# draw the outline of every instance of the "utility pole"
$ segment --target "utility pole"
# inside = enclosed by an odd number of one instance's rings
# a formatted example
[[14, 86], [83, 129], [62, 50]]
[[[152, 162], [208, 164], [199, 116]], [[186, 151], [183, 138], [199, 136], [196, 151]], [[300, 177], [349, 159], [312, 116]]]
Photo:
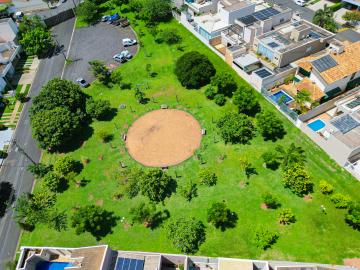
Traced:
[[[58, 48], [60, 49], [61, 47], [58, 41], [55, 37], [54, 35], [53, 37], [56, 43]], [[66, 62], [67, 60], [65, 53], [64, 54], [63, 50], [61, 50], [61, 54], [62, 54], [65, 60]]]

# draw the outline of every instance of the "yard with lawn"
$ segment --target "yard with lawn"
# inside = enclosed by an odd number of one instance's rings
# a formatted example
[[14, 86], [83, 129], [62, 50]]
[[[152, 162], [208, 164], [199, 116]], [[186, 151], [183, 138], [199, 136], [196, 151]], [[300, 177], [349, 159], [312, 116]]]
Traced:
[[[122, 89], [117, 85], [108, 87], [97, 81], [83, 91], [95, 99], [108, 100], [118, 113], [110, 120], [92, 122], [89, 128], [83, 132], [82, 145], [65, 154], [83, 163], [83, 169], [77, 177], [84, 183], [80, 187], [71, 182], [68, 189], [57, 195], [56, 209], [66, 212], [69, 218], [77, 207], [94, 204], [114, 213], [118, 218], [112, 232], [97, 241], [90, 233], [76, 234], [73, 228], [58, 232], [41, 223], [31, 232], [23, 232], [20, 245], [79, 247], [106, 243], [114, 249], [179, 253], [167, 237], [163, 226], [168, 222], [179, 218], [196, 217], [206, 225], [206, 239], [196, 254], [214, 256], [333, 263], [341, 264], [344, 258], [360, 257], [360, 233], [344, 222], [345, 209], [337, 209], [327, 196], [319, 191], [319, 181], [324, 180], [333, 185], [336, 192], [348, 195], [355, 201], [359, 199], [360, 185], [352, 176], [332, 160], [327, 155], [262, 97], [256, 93], [262, 108], [275, 113], [283, 122], [286, 132], [284, 138], [275, 142], [267, 141], [259, 134], [247, 144], [225, 144], [220, 135], [216, 122], [225, 112], [237, 112], [237, 108], [229, 99], [224, 106], [219, 106], [204, 96], [205, 86], [199, 90], [186, 90], [180, 83], [174, 73], [175, 61], [186, 52], [197, 51], [207, 56], [218, 72], [225, 71], [233, 75], [240, 88], [248, 85], [228, 65], [175, 20], [159, 24], [158, 29], [176, 28], [182, 39], [181, 43], [175, 45], [159, 44], [142, 21], [135, 20], [133, 13], [127, 13], [140, 41], [140, 49], [133, 59], [119, 67], [125, 83], [131, 84], [131, 89]], [[166, 104], [170, 108], [184, 110], [194, 116], [206, 132], [195, 155], [177, 166], [170, 167], [167, 171], [177, 182], [178, 187], [190, 181], [197, 183], [198, 195], [189, 202], [177, 192], [157, 206], [158, 210], [168, 209], [170, 217], [153, 230], [141, 224], [130, 224], [130, 209], [146, 197], [139, 195], [132, 199], [114, 196], [119, 187], [119, 175], [123, 169], [121, 163], [129, 168], [144, 168], [129, 156], [122, 137], [134, 121], [149, 111], [160, 109], [161, 104]], [[264, 167], [261, 154], [280, 145], [286, 148], [292, 143], [303, 148], [307, 156], [306, 168], [314, 185], [314, 192], [305, 198], [297, 196], [283, 186], [281, 169], [273, 170]], [[207, 211], [213, 202], [224, 202], [238, 217], [236, 226], [222, 231], [207, 222]], [[253, 241], [254, 229], [260, 226], [279, 233], [279, 238], [273, 246], [265, 250], [256, 247]], [[200, 168], [211, 168], [218, 177], [217, 184], [210, 187], [198, 184], [198, 175]], [[261, 207], [263, 192], [269, 192], [277, 197], [281, 205], [278, 209], [265, 209]], [[277, 218], [281, 208], [290, 208], [295, 215], [296, 222], [289, 225], [280, 225]], [[248, 160], [255, 169], [248, 178], [241, 168], [241, 162], [244, 158]], [[135, 88], [141, 89], [149, 100], [147, 104], [139, 104], [134, 96]], [[54, 163], [62, 154], [43, 153], [42, 163]], [[98, 135], [103, 130], [113, 135], [109, 142], [102, 142]], [[41, 189], [42, 182], [38, 180], [34, 191]], [[321, 209], [322, 204], [326, 208], [326, 212]]]

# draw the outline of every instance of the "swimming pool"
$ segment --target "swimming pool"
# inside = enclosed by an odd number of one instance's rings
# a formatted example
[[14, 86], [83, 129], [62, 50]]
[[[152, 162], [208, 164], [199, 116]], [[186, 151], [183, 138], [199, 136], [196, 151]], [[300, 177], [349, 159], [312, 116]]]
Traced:
[[36, 265], [36, 270], [63, 270], [67, 267], [75, 266], [74, 265], [74, 264], [66, 262], [41, 262]]
[[290, 96], [283, 90], [281, 90], [277, 92], [270, 96], [271, 99], [278, 104], [282, 101], [286, 104], [287, 104], [293, 101], [294, 99]]
[[320, 130], [325, 127], [326, 124], [321, 120], [319, 119], [316, 120], [306, 125], [315, 132], [319, 131]]

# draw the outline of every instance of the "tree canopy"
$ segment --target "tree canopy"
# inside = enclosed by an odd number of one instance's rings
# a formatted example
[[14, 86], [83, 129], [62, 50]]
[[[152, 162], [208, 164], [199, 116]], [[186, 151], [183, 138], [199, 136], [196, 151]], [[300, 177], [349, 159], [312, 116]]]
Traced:
[[104, 100], [98, 99], [100, 100], [94, 100], [91, 98], [89, 98], [86, 103], [86, 113], [91, 117], [95, 119], [100, 120], [106, 119], [109, 115], [111, 111], [110, 103], [108, 100]]
[[162, 170], [160, 169], [152, 169], [141, 175], [140, 186], [141, 193], [145, 196], [149, 198], [150, 201], [157, 203], [164, 201], [166, 197], [170, 196], [173, 190], [173, 179]]
[[342, 17], [343, 19], [353, 25], [355, 25], [359, 20], [360, 22], [360, 11], [346, 11], [344, 15]]
[[77, 8], [77, 15], [82, 17], [80, 18], [87, 23], [94, 23], [98, 20], [99, 16], [98, 8], [97, 4], [92, 1], [88, 0], [83, 1], [85, 2], [80, 3], [80, 4]]
[[58, 158], [54, 164], [54, 170], [58, 175], [66, 177], [69, 173], [74, 172], [78, 172], [80, 168], [81, 165], [79, 161], [77, 161], [70, 156], [68, 155]]
[[256, 117], [257, 122], [257, 126], [261, 134], [265, 140], [270, 140], [275, 141], [278, 139], [282, 139], [286, 132], [283, 125], [282, 121], [279, 119], [275, 113], [268, 111], [264, 111], [257, 114]]
[[239, 114], [232, 112], [227, 112], [218, 120], [217, 125], [219, 129], [221, 136], [226, 143], [231, 143], [235, 144], [236, 143], [247, 144], [255, 135], [255, 128], [252, 122], [249, 117], [244, 114]]
[[210, 61], [206, 56], [195, 51], [194, 51], [183, 54], [177, 61], [175, 67], [175, 73], [178, 79], [183, 86], [189, 89], [197, 89], [209, 83], [211, 77], [215, 75], [216, 71], [213, 65]]
[[334, 13], [330, 7], [326, 5], [325, 4], [323, 9], [321, 9], [317, 10], [314, 15], [312, 22], [317, 25], [330, 31], [335, 32], [337, 28], [337, 25], [334, 19]]
[[217, 88], [217, 94], [222, 94], [228, 97], [231, 97], [234, 91], [236, 91], [237, 87], [237, 83], [235, 81], [234, 77], [228, 72], [222, 72], [217, 74], [211, 78], [211, 85]]
[[237, 106], [239, 113], [243, 113], [249, 115], [254, 115], [258, 112], [259, 112], [261, 108], [257, 98], [254, 93], [252, 89], [245, 87], [241, 87], [243, 88], [240, 88], [234, 93], [233, 98], [233, 104]]
[[220, 202], [216, 203], [213, 203], [211, 207], [208, 209], [207, 214], [207, 221], [212, 224], [217, 228], [220, 228], [223, 232], [226, 228], [230, 227], [234, 227], [236, 225], [237, 219], [237, 215], [228, 208], [224, 202]]
[[141, 12], [141, 16], [143, 19], [149, 23], [155, 23], [169, 21], [172, 17], [171, 7], [171, 3], [170, 0], [144, 0], [142, 4]]
[[186, 254], [192, 254], [197, 252], [201, 244], [205, 242], [206, 236], [205, 227], [202, 222], [193, 218], [179, 218], [181, 219], [174, 220], [168, 224], [167, 228], [167, 236], [173, 243], [173, 244], [177, 249]]
[[302, 196], [312, 192], [313, 190], [313, 184], [308, 174], [303, 165], [299, 164], [293, 164], [293, 165], [284, 169], [283, 176], [282, 180], [285, 187], [288, 188], [294, 193], [299, 196]]

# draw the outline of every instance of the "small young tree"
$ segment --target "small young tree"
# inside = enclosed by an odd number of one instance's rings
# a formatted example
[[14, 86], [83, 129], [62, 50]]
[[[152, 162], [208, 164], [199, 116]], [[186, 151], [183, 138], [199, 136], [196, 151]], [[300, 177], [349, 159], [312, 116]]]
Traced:
[[156, 206], [153, 204], [147, 204], [143, 202], [141, 202], [141, 203], [134, 207], [130, 209], [131, 219], [132, 223], [137, 223], [142, 224], [146, 227], [151, 227], [153, 223], [155, 217], [156, 211]]
[[89, 61], [90, 68], [94, 75], [98, 80], [106, 85], [107, 85], [110, 83], [111, 79], [111, 74], [109, 70], [104, 63], [104, 62], [97, 60], [91, 60], [93, 61]]
[[119, 177], [119, 181], [120, 193], [127, 196], [127, 197], [131, 199], [137, 196], [140, 191], [140, 182], [142, 178], [143, 178], [145, 173], [143, 170], [135, 168], [127, 168], [126, 170], [122, 171], [122, 172]]
[[207, 168], [201, 168], [199, 172], [199, 181], [201, 185], [212, 186], [216, 185], [217, 181], [217, 176], [211, 169]]
[[86, 105], [86, 111], [89, 116], [94, 119], [101, 120], [106, 118], [109, 114], [111, 110], [110, 103], [108, 100], [94, 100], [91, 98], [87, 100]]
[[268, 111], [262, 111], [256, 115], [257, 125], [258, 128], [260, 132], [264, 139], [265, 140], [270, 140], [275, 141], [279, 139], [283, 138], [286, 132], [283, 125], [282, 121], [275, 115], [275, 113]]
[[50, 228], [55, 230], [59, 232], [67, 229], [67, 214], [64, 212], [66, 211], [60, 212], [56, 209], [49, 211], [49, 214], [47, 222], [47, 223], [49, 227]]
[[164, 42], [169, 45], [177, 44], [181, 42], [182, 39], [180, 35], [177, 30], [178, 29], [172, 28], [165, 28], [158, 32], [156, 40], [158, 43]]
[[167, 175], [163, 170], [159, 169], [151, 169], [144, 174], [140, 180], [140, 187], [141, 193], [145, 196], [151, 201], [157, 203], [164, 201], [166, 197], [170, 196], [172, 192], [172, 187], [173, 181], [171, 176]]
[[276, 234], [278, 233], [272, 232], [262, 227], [260, 227], [254, 231], [253, 240], [256, 246], [264, 250], [268, 249], [269, 248], [274, 244], [275, 244], [280, 235]]
[[35, 176], [41, 178], [53, 169], [53, 166], [51, 165], [47, 165], [42, 163], [38, 163], [36, 164], [30, 164], [27, 168], [27, 170]]
[[231, 143], [235, 144], [236, 143], [247, 144], [255, 135], [255, 128], [252, 122], [249, 117], [244, 114], [239, 114], [231, 112], [227, 112], [218, 120], [217, 125], [220, 131], [221, 136], [226, 143]]
[[226, 99], [224, 95], [222, 94], [216, 94], [214, 98], [215, 105], [216, 104], [220, 106], [224, 106], [226, 102]]
[[348, 22], [352, 25], [356, 25], [360, 20], [360, 12], [358, 11], [346, 11], [344, 15], [342, 17], [344, 20]]
[[79, 161], [77, 161], [70, 156], [68, 155], [58, 158], [54, 165], [54, 172], [55, 172], [59, 175], [65, 177], [70, 173], [73, 172], [78, 172], [80, 167], [81, 166]]
[[295, 164], [304, 165], [306, 161], [306, 157], [305, 152], [302, 147], [298, 146], [297, 147], [294, 143], [290, 143], [292, 144], [285, 150], [283, 147], [279, 146], [276, 147], [276, 151], [278, 151], [281, 155], [282, 161], [283, 159], [282, 166], [285, 171], [287, 169], [286, 168], [294, 166]]
[[360, 205], [358, 204], [352, 204], [348, 210], [348, 212], [345, 216], [345, 219], [346, 223], [347, 223], [355, 229], [360, 231]]
[[211, 84], [212, 86], [217, 88], [217, 92], [218, 94], [222, 94], [225, 96], [231, 97], [234, 91], [235, 92], [237, 88], [237, 83], [236, 83], [234, 78], [230, 73], [226, 72], [222, 72], [217, 74], [211, 78]]
[[305, 104], [311, 102], [311, 93], [306, 89], [302, 89], [297, 93], [295, 97], [295, 101], [297, 105], [298, 110], [301, 112], [302, 112], [306, 111], [305, 106]]
[[237, 215], [228, 208], [224, 202], [219, 202], [221, 203], [213, 203], [211, 207], [208, 209], [207, 216], [207, 221], [212, 224], [217, 228], [221, 228], [219, 229], [224, 230], [228, 227], [234, 227], [236, 224], [237, 219]]
[[319, 184], [319, 186], [321, 193], [325, 194], [326, 195], [333, 193], [334, 188], [333, 187], [333, 186], [326, 181], [325, 180], [321, 180]]
[[181, 186], [180, 186], [179, 190], [179, 194], [185, 198], [186, 200], [190, 202], [194, 197], [197, 197], [197, 185], [193, 183], [191, 182], [193, 181], [188, 181], [187, 183]]
[[283, 208], [285, 209], [281, 209], [278, 215], [278, 220], [280, 224], [287, 225], [296, 221], [295, 216], [289, 208]]
[[275, 170], [279, 167], [281, 160], [280, 154], [276, 151], [272, 150], [268, 150], [270, 151], [264, 152], [261, 156], [267, 168], [274, 170]]
[[213, 100], [215, 98], [216, 94], [216, 89], [212, 86], [208, 86], [210, 87], [207, 87], [204, 93], [206, 98], [210, 100]]
[[279, 208], [280, 203], [279, 203], [277, 198], [270, 193], [268, 192], [264, 193], [263, 193], [261, 197], [264, 204], [265, 204], [267, 208], [276, 209], [278, 206]]
[[239, 113], [243, 113], [249, 115], [254, 115], [259, 112], [261, 108], [257, 98], [254, 93], [252, 89], [245, 87], [241, 87], [234, 93], [233, 98], [233, 104], [237, 106]]
[[113, 135], [104, 130], [101, 130], [97, 132], [97, 136], [99, 137], [102, 142], [102, 143], [106, 143], [112, 140], [113, 136]]
[[334, 204], [336, 208], [349, 208], [351, 206], [352, 202], [351, 197], [347, 195], [344, 195], [340, 193], [334, 193], [330, 198], [330, 199]]
[[201, 244], [205, 242], [206, 236], [205, 227], [202, 222], [193, 218], [180, 218], [171, 222], [170, 221], [166, 229], [167, 233], [167, 237], [171, 240], [173, 244], [177, 249], [186, 254], [192, 254], [197, 252]]
[[66, 179], [58, 175], [53, 172], [48, 172], [43, 178], [42, 177], [43, 185], [47, 188], [52, 192], [59, 192], [63, 187], [66, 183], [65, 184]]
[[135, 93], [134, 95], [139, 104], [144, 104], [146, 100], [146, 98], [145, 93], [140, 90], [141, 89], [137, 89], [136, 88]]
[[290, 167], [286, 167], [286, 168], [283, 173], [283, 176], [282, 180], [285, 187], [288, 188], [294, 193], [299, 196], [302, 196], [312, 192], [313, 190], [313, 184], [311, 181], [309, 176], [304, 167], [300, 164], [294, 164], [294, 165]]

